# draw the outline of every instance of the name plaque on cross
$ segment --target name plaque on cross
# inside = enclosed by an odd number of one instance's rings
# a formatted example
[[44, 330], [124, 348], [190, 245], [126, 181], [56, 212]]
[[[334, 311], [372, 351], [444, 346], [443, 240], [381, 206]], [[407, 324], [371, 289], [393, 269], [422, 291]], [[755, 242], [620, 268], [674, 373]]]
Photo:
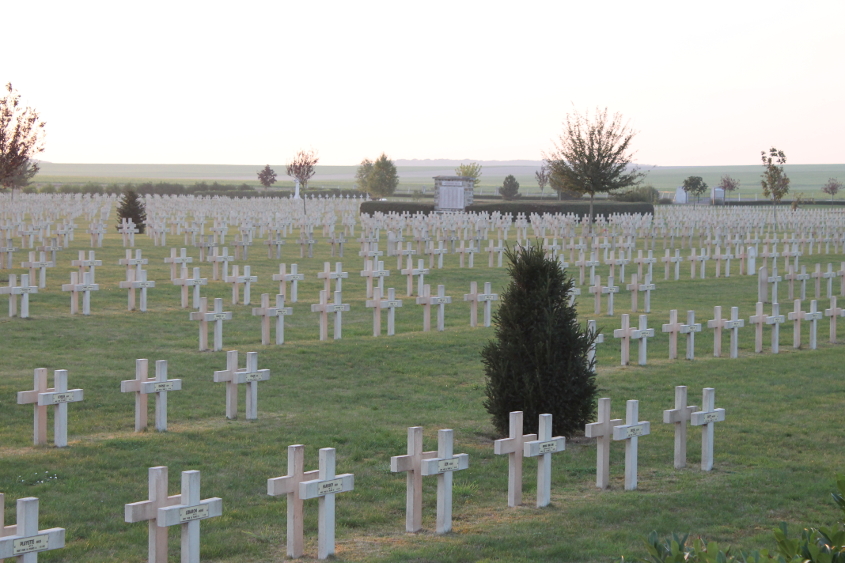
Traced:
[[422, 460], [421, 470], [421, 474], [425, 476], [432, 475], [436, 475], [466, 469], [469, 467], [469, 454], [456, 454], [455, 457], [447, 459], [430, 459]]
[[199, 506], [179, 508], [179, 521], [182, 523], [209, 518], [210, 516], [208, 505], [199, 505]]
[[525, 448], [526, 453], [525, 454], [526, 457], [535, 457], [547, 453], [554, 453], [565, 450], [565, 441], [563, 437], [547, 441], [539, 441], [526, 443]]
[[614, 428], [614, 439], [619, 440], [646, 435], [648, 432], [649, 423], [626, 427], [618, 427]]
[[66, 393], [47, 393], [39, 394], [38, 401], [38, 405], [41, 406], [54, 405], [64, 403], [75, 402], [83, 400], [83, 390], [74, 390]]
[[49, 536], [45, 534], [26, 538], [13, 540], [13, 550], [12, 554], [15, 556], [33, 552], [49, 550]]

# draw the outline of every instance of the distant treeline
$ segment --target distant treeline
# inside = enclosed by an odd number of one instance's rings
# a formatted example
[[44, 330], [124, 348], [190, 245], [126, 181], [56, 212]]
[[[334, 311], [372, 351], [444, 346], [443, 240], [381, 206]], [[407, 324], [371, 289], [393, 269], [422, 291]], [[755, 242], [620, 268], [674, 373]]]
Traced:
[[[120, 194], [130, 189], [141, 195], [186, 195], [240, 197], [262, 197], [285, 198], [293, 195], [293, 190], [287, 189], [278, 189], [260, 190], [245, 183], [239, 185], [223, 184], [217, 182], [209, 183], [202, 181], [191, 185], [163, 182], [130, 183], [122, 184], [117, 183], [105, 184], [90, 182], [83, 184], [65, 184], [59, 185], [47, 184], [38, 186], [31, 185], [21, 189], [25, 193], [110, 194]], [[300, 191], [301, 195], [314, 196], [360, 196], [361, 192], [354, 190], [343, 190], [335, 188], [329, 189], [309, 189]]]

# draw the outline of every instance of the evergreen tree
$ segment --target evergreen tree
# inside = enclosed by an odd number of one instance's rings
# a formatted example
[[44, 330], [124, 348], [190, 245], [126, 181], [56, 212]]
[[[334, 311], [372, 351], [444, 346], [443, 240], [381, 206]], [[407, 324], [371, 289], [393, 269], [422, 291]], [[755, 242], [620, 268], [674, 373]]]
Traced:
[[519, 187], [519, 183], [518, 182], [513, 175], [508, 175], [504, 180], [503, 185], [500, 189], [500, 195], [506, 200], [510, 200], [515, 199], [519, 197], [518, 191]]
[[131, 189], [126, 189], [121, 198], [118, 209], [118, 228], [124, 218], [132, 221], [139, 230], [139, 234], [145, 233], [145, 225], [146, 219], [145, 206], [138, 193]]
[[592, 420], [597, 392], [594, 367], [588, 360], [588, 351], [597, 336], [578, 324], [576, 309], [568, 304], [573, 282], [554, 260], [546, 259], [541, 244], [528, 248], [506, 249], [510, 282], [501, 297], [500, 307], [495, 314], [496, 338], [485, 345], [481, 355], [487, 378], [485, 407], [491, 415], [494, 426], [499, 433], [507, 434], [510, 411], [524, 411], [525, 433], [536, 432], [540, 413], [553, 414], [554, 432], [568, 436], [583, 429], [584, 424]]
[[277, 175], [273, 169], [268, 164], [261, 170], [257, 174], [258, 179], [265, 188], [269, 188], [272, 184], [276, 182]]

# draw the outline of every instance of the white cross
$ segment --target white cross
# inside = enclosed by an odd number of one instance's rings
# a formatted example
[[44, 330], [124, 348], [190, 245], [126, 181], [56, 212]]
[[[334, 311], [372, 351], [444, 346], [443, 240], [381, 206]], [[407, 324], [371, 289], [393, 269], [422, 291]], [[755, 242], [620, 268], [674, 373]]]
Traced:
[[686, 467], [686, 461], [687, 423], [690, 419], [692, 414], [697, 407], [693, 405], [687, 405], [687, 386], [675, 386], [675, 409], [663, 410], [663, 422], [669, 424], [674, 424], [674, 469], [680, 469]]
[[167, 429], [167, 392], [181, 390], [182, 386], [181, 379], [169, 380], [167, 376], [167, 360], [156, 360], [156, 375], [153, 379], [148, 377], [148, 359], [136, 359], [136, 378], [132, 380], [125, 380], [121, 382], [121, 392], [135, 392], [135, 432], [141, 432], [147, 428], [147, 394], [156, 394], [155, 417], [156, 430], [164, 433]]
[[650, 422], [646, 421], [639, 421], [638, 414], [638, 400], [628, 400], [626, 408], [626, 424], [614, 426], [613, 431], [613, 439], [616, 441], [626, 440], [625, 449], [625, 490], [636, 490], [637, 486], [638, 442], [638, 437], [650, 434]]
[[412, 262], [412, 257], [408, 255], [407, 264], [407, 268], [400, 270], [401, 274], [407, 276], [407, 296], [409, 297], [413, 295], [413, 279], [416, 275], [418, 279], [417, 288], [417, 295], [421, 295], [425, 275], [429, 274], [430, 270], [424, 267], [424, 259], [418, 259], [418, 267], [413, 269]]
[[600, 398], [598, 402], [598, 421], [585, 425], [585, 437], [597, 439], [597, 456], [596, 487], [603, 490], [609, 488], [609, 478], [610, 444], [614, 432], [614, 428], [622, 423], [622, 419], [611, 419], [611, 398]]
[[319, 466], [317, 479], [299, 482], [299, 497], [303, 500], [314, 498], [319, 498], [318, 517], [318, 559], [325, 559], [335, 553], [335, 494], [354, 490], [354, 475], [349, 473], [336, 476], [336, 452], [334, 448], [320, 448], [319, 453]]
[[[14, 533], [0, 538], [0, 559], [15, 557], [18, 562], [25, 563], [37, 563], [39, 552], [58, 549], [65, 547], [65, 528], [53, 528], [42, 530], [38, 530], [39, 510], [39, 499], [34, 497], [25, 497], [17, 500], [16, 506], [17, 522]], [[0, 517], [4, 511], [4, 507], [0, 505]], [[4, 502], [3, 495], [0, 495], [0, 502]]]
[[280, 282], [279, 289], [279, 294], [287, 297], [286, 288], [286, 284], [289, 280], [291, 283], [291, 303], [297, 303], [297, 290], [299, 281], [304, 281], [304, 274], [298, 274], [298, 264], [291, 264], [290, 274], [286, 273], [286, 264], [280, 264], [280, 273], [272, 275], [272, 280]]
[[146, 313], [147, 307], [147, 289], [151, 287], [155, 287], [155, 281], [147, 281], [147, 270], [141, 270], [139, 275], [133, 270], [128, 270], [128, 280], [118, 282], [120, 288], [129, 289], [128, 300], [128, 310], [132, 311], [135, 307], [135, 293], [136, 289], [140, 289], [140, 305], [139, 310]]
[[92, 272], [85, 272], [84, 276], [85, 278], [84, 283], [78, 283], [78, 272], [71, 272], [71, 284], [62, 284], [62, 291], [67, 291], [71, 292], [71, 315], [78, 313], [78, 293], [83, 292], [83, 315], [90, 315], [90, 292], [99, 290], [99, 285], [91, 282]]
[[134, 267], [139, 278], [143, 266], [148, 264], [149, 260], [142, 257], [142, 252], [140, 249], [136, 249], [135, 254], [135, 258], [132, 258], [132, 250], [126, 249], [125, 258], [119, 259], [118, 263], [125, 266], [127, 279], [129, 279], [131, 269]]
[[257, 282], [257, 276], [252, 276], [249, 265], [244, 266], [244, 271], [243, 275], [239, 275], [239, 270], [236, 264], [233, 268], [233, 275], [226, 279], [225, 281], [232, 284], [232, 304], [238, 304], [239, 300], [239, 292], [240, 284], [244, 284], [243, 299], [243, 303], [249, 306], [251, 299], [251, 284]]
[[67, 404], [73, 402], [83, 401], [83, 389], [68, 389], [67, 379], [68, 375], [67, 370], [54, 370], [54, 388], [47, 388], [47, 369], [38, 367], [34, 372], [34, 389], [17, 393], [17, 404], [34, 404], [34, 445], [46, 445], [47, 406], [54, 405], [54, 442], [57, 447], [67, 447]]
[[181, 481], [181, 495], [179, 504], [157, 508], [156, 526], [161, 527], [167, 527], [175, 525], [181, 525], [181, 563], [200, 563], [200, 520], [222, 515], [222, 499], [215, 497], [200, 501], [200, 471], [183, 471]]
[[817, 326], [818, 322], [822, 317], [822, 312], [817, 310], [817, 304], [816, 300], [811, 300], [810, 309], [809, 313], [801, 311], [801, 300], [795, 300], [794, 303], [795, 308], [793, 312], [789, 312], [787, 316], [788, 320], [794, 321], [793, 326], [793, 347], [797, 349], [801, 347], [801, 328], [800, 323], [803, 321], [810, 322], [810, 333], [809, 348], [814, 351], [817, 347]]
[[168, 496], [168, 470], [166, 466], [149, 467], [148, 474], [148, 500], [132, 503], [125, 505], [125, 522], [132, 523], [147, 521], [149, 533], [148, 550], [148, 563], [167, 563], [168, 557], [168, 528], [157, 526], [156, 521], [158, 509], [179, 504], [181, 500], [181, 495]]
[[639, 315], [639, 328], [631, 334], [631, 340], [639, 340], [638, 359], [638, 365], [646, 365], [647, 361], [647, 339], [655, 336], [654, 328], [647, 328], [647, 315]]
[[565, 450], [565, 438], [561, 436], [552, 437], [553, 424], [551, 414], [539, 414], [538, 436], [537, 440], [525, 442], [523, 446], [523, 453], [525, 457], [538, 457], [537, 499], [536, 504], [537, 508], [546, 506], [550, 503], [551, 489], [551, 455]]
[[9, 286], [6, 288], [0, 288], [0, 293], [9, 293], [9, 317], [15, 316], [17, 307], [17, 295], [21, 295], [20, 318], [29, 318], [29, 295], [32, 293], [38, 293], [38, 286], [30, 285], [30, 278], [29, 274], [21, 274], [21, 286], [15, 286], [16, 275], [10, 275], [9, 280]]
[[[228, 255], [228, 248], [222, 248], [222, 255], [218, 248], [214, 247], [212, 256], [208, 259], [213, 263], [213, 272], [212, 279], [216, 281], [221, 279], [220, 274], [219, 264], [222, 264], [222, 279], [226, 279], [228, 277], [228, 263], [234, 260], [234, 257]], [[276, 279], [274, 275], [274, 280]]]
[[336, 284], [335, 291], [342, 291], [342, 279], [347, 279], [349, 274], [342, 271], [342, 262], [336, 262], [334, 271], [331, 271], [329, 262], [324, 262], [324, 271], [317, 274], [318, 279], [324, 279], [324, 289], [327, 293], [331, 291], [331, 280], [336, 280]]
[[713, 464], [714, 423], [725, 421], [725, 410], [721, 408], [715, 409], [715, 391], [712, 387], [703, 389], [702, 411], [692, 413], [691, 418], [691, 424], [694, 426], [702, 426], [702, 442], [701, 469], [704, 471], [711, 471]]
[[193, 277], [188, 277], [188, 268], [183, 265], [181, 269], [181, 277], [173, 280], [174, 285], [181, 286], [181, 308], [188, 308], [188, 288], [193, 286], [193, 308], [198, 309], [200, 304], [200, 287], [208, 284], [208, 278], [200, 278], [200, 267], [193, 267]]
[[701, 323], [695, 323], [695, 311], [689, 310], [687, 313], [687, 324], [680, 325], [680, 334], [687, 334], [686, 341], [686, 360], [694, 360], [695, 344], [695, 332], [701, 332], [702, 328]]
[[199, 350], [202, 351], [208, 350], [208, 322], [214, 322], [214, 351], [218, 351], [222, 350], [222, 323], [223, 321], [232, 319], [232, 312], [222, 312], [222, 298], [214, 298], [214, 312], [208, 312], [207, 305], [207, 297], [202, 297], [200, 303], [199, 312], [190, 312], [190, 320], [195, 320], [200, 322], [199, 333]]
[[440, 429], [438, 433], [438, 444], [437, 457], [430, 459], [422, 459], [420, 475], [426, 476], [437, 475], [437, 503], [436, 534], [443, 534], [452, 530], [452, 472], [467, 469], [469, 465], [469, 454], [453, 454], [453, 429]]
[[269, 294], [262, 294], [261, 299], [261, 307], [252, 309], [252, 315], [262, 317], [262, 344], [267, 346], [270, 342], [270, 319], [276, 317], [276, 344], [280, 345], [284, 343], [284, 316], [293, 314], [292, 308], [284, 306], [284, 295], [276, 295], [276, 307], [270, 307]]
[[[423, 427], [408, 427], [407, 454], [391, 457], [391, 472], [403, 472], [407, 473], [406, 486], [406, 531], [412, 533], [417, 532], [422, 529], [422, 475], [421, 470], [422, 460], [434, 458], [438, 455], [436, 451], [423, 452]], [[290, 537], [290, 530], [287, 536]]]
[[311, 311], [321, 313], [320, 320], [320, 340], [327, 340], [328, 336], [328, 313], [334, 313], [334, 340], [341, 339], [342, 333], [342, 312], [348, 312], [351, 307], [347, 304], [342, 304], [342, 293], [339, 291], [334, 292], [334, 303], [328, 303], [328, 294], [325, 290], [321, 290], [318, 304], [311, 304]]
[[72, 260], [71, 265], [79, 268], [79, 275], [80, 279], [84, 279], [84, 274], [87, 268], [91, 275], [91, 279], [92, 283], [95, 283], [95, 268], [102, 265], [102, 261], [95, 259], [95, 251], [89, 251], [87, 261], [85, 258], [85, 251], [79, 251], [78, 260]]
[[442, 332], [445, 328], [445, 304], [450, 304], [452, 300], [451, 296], [445, 296], [445, 285], [438, 285], [438, 295], [434, 296], [430, 295], [430, 285], [426, 284], [423, 289], [423, 294], [416, 298], [416, 304], [424, 306], [424, 331], [430, 331], [430, 314], [432, 305], [438, 305], [437, 320], [437, 330]]
[[845, 316], [845, 309], [837, 307], [837, 300], [836, 296], [832, 296], [830, 302], [830, 308], [825, 310], [824, 315], [830, 317], [830, 343], [837, 343], [837, 317]]
[[619, 292], [619, 286], [614, 285], [614, 276], [609, 276], [608, 281], [608, 285], [601, 288], [601, 293], [604, 293], [608, 295], [607, 304], [607, 316], [614, 316], [614, 294]]
[[237, 419], [238, 384], [247, 383], [246, 396], [246, 420], [257, 420], [258, 381], [267, 381], [270, 376], [270, 369], [257, 369], [257, 352], [247, 352], [246, 366], [243, 370], [238, 368], [238, 350], [227, 351], [227, 369], [214, 372], [214, 382], [226, 382], [226, 418], [231, 419]]
[[522, 502], [522, 461], [524, 448], [523, 444], [538, 439], [536, 434], [523, 434], [523, 411], [511, 411], [509, 415], [509, 437], [494, 441], [494, 455], [508, 455], [508, 491], [507, 498], [509, 507], [519, 506]]
[[186, 255], [188, 249], [184, 248], [179, 249], [179, 255], [177, 256], [177, 248], [171, 248], [170, 257], [165, 257], [163, 262], [171, 264], [170, 265], [171, 282], [175, 279], [178, 265], [185, 266], [188, 264], [193, 262], [193, 258]]
[[55, 266], [55, 262], [47, 261], [44, 251], [40, 253], [40, 260], [35, 260], [35, 252], [29, 252], [29, 262], [21, 262], [21, 267], [29, 269], [29, 273], [30, 279], [35, 280], [35, 270], [39, 269], [39, 279], [38, 288], [46, 288], [46, 268], [50, 268]]

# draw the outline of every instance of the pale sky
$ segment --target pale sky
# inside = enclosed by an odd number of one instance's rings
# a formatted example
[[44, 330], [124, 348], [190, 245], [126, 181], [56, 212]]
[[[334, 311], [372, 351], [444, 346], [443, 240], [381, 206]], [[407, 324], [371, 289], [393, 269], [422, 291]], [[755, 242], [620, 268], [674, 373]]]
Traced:
[[243, 164], [284, 163], [300, 148], [316, 148], [323, 164], [350, 165], [386, 152], [391, 158], [536, 159], [551, 148], [567, 112], [602, 107], [622, 114], [638, 132], [634, 142], [637, 162], [664, 166], [758, 164], [760, 151], [775, 145], [795, 164], [845, 163], [845, 78], [845, 1], [685, 1], [417, 2], [215, 1], [119, 2], [0, 0], [0, 83], [12, 82], [27, 104], [36, 107], [47, 122], [47, 150], [40, 157], [53, 162]]

